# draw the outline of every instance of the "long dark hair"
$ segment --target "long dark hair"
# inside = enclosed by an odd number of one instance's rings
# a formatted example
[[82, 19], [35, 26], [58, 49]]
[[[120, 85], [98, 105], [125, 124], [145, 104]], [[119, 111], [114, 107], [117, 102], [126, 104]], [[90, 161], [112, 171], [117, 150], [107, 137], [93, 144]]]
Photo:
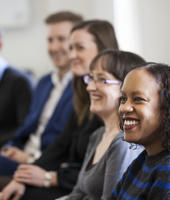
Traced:
[[[107, 21], [103, 20], [88, 20], [90, 21], [85, 21], [73, 27], [71, 33], [77, 30], [81, 30], [81, 29], [85, 30], [91, 34], [93, 36], [99, 52], [109, 48], [116, 49], [118, 49], [118, 44], [113, 26]], [[89, 96], [86, 90], [86, 86], [83, 81], [82, 77], [74, 77], [73, 82], [73, 87], [75, 91], [74, 96], [75, 109], [78, 117], [78, 121], [80, 125], [81, 124], [86, 115], [90, 115], [89, 112], [89, 107], [90, 103]]]

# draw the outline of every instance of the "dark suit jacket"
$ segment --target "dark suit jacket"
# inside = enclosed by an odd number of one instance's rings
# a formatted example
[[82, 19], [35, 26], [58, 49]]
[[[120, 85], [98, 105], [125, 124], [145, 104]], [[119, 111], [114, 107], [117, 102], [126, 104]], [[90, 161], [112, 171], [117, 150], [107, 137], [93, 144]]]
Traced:
[[0, 81], [0, 146], [6, 142], [11, 138], [18, 127], [21, 126], [27, 113], [28, 112], [32, 97], [32, 85], [27, 75], [11, 67], [8, 67], [5, 71], [1, 80]]
[[[16, 146], [20, 148], [23, 148], [28, 139], [30, 135], [30, 134], [35, 132], [38, 126], [39, 120], [39, 118], [52, 89], [54, 86], [51, 80], [51, 74], [49, 74], [45, 76], [40, 80], [34, 93], [33, 99], [30, 111], [27, 116], [24, 122], [23, 126], [20, 127], [16, 132], [14, 139], [7, 144], [11, 145]], [[45, 129], [41, 137], [41, 150], [43, 150], [50, 144], [51, 144], [56, 137], [63, 129], [73, 109], [72, 96], [73, 95], [72, 86], [71, 82], [70, 82], [65, 89], [50, 119], [47, 124]]]

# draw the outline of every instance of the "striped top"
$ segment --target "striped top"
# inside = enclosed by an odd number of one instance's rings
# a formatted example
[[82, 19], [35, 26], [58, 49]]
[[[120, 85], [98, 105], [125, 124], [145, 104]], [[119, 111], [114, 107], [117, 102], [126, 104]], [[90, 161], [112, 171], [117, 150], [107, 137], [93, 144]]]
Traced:
[[146, 152], [147, 151], [144, 151], [140, 154], [138, 158], [133, 161], [133, 162], [129, 167], [123, 176], [122, 179], [117, 186], [116, 190], [113, 190], [112, 193], [113, 197], [111, 198], [114, 200], [170, 200], [170, 152], [166, 150], [154, 156], [148, 156]]

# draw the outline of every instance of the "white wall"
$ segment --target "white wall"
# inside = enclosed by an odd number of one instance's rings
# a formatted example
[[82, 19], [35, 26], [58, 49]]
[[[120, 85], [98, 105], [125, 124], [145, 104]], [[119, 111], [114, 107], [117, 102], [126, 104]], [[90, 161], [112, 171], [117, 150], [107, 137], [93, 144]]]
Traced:
[[113, 19], [116, 32], [118, 40], [119, 40], [119, 47], [124, 50], [135, 51], [133, 52], [141, 53], [141, 43], [139, 31], [139, 22], [137, 10], [137, 1], [135, 0], [113, 0], [113, 4], [114, 14]]
[[46, 16], [52, 12], [63, 10], [70, 10], [75, 11], [83, 15], [88, 19], [93, 18], [102, 18], [114, 22], [118, 39], [121, 49], [125, 50], [129, 50], [140, 54], [149, 61], [165, 62], [170, 64], [170, 58], [169, 54], [170, 50], [170, 28], [169, 24], [170, 14], [170, 0], [105, 0], [62, 0], [29, 0], [30, 16], [29, 24], [21, 28], [14, 28], [6, 30], [4, 41], [4, 46], [2, 54], [9, 62], [19, 68], [29, 68], [33, 70], [38, 77], [50, 70], [51, 70], [52, 65], [46, 51], [46, 26], [43, 21]]
[[36, 74], [37, 75], [44, 73], [44, 72], [49, 65], [48, 64], [46, 52], [46, 39], [45, 28], [46, 28], [43, 23], [44, 18], [46, 15], [46, 0], [30, 0], [30, 23], [26, 26], [22, 28], [15, 28], [7, 29], [5, 30], [4, 39], [4, 47], [2, 51], [2, 55], [8, 60], [8, 62], [15, 66], [19, 68], [29, 68], [33, 70]]
[[170, 1], [168, 0], [141, 0], [143, 1], [138, 1], [138, 6], [139, 18], [141, 30], [140, 34], [141, 42], [143, 46], [143, 54], [146, 58], [147, 60], [152, 61], [161, 62], [170, 64], [170, 55], [169, 57], [170, 51]]
[[[107, 0], [105, 5], [103, 0], [87, 0], [83, 1], [79, 0], [29, 0], [30, 6], [30, 23], [26, 26], [22, 28], [13, 28], [5, 30], [4, 47], [2, 53], [3, 56], [13, 65], [19, 68], [29, 68], [34, 71], [37, 77], [39, 77], [48, 71], [52, 69], [52, 64], [48, 56], [46, 46], [46, 25], [44, 24], [44, 20], [48, 14], [58, 11], [63, 10], [70, 10], [75, 11], [85, 16], [86, 19], [95, 18], [103, 18], [112, 21], [113, 17], [112, 12], [113, 11], [112, 0]], [[95, 5], [98, 4], [98, 6]]]
[[120, 46], [124, 50], [128, 50], [139, 53], [141, 55], [148, 61], [161, 62], [165, 63], [170, 64], [170, 58], [169, 54], [170, 50], [170, 28], [169, 24], [170, 14], [169, 9], [170, 11], [170, 1], [168, 0], [125, 0], [113, 0], [114, 14], [114, 21], [117, 34]]

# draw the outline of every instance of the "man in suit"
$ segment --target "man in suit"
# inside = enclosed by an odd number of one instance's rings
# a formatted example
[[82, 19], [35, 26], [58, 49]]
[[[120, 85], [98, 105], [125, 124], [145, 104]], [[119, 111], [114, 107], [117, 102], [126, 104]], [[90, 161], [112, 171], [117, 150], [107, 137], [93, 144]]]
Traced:
[[[32, 92], [33, 86], [27, 74], [16, 69], [9, 65], [5, 59], [1, 56], [0, 57], [0, 147], [13, 137], [14, 133], [17, 129], [19, 127], [23, 124], [24, 120], [25, 117], [28, 112], [30, 105], [32, 97]], [[2, 32], [0, 29], [0, 51], [2, 50], [3, 44]]]
[[[69, 34], [73, 26], [78, 23], [82, 21], [82, 17], [78, 15], [71, 12], [60, 12], [51, 15], [47, 17], [46, 21], [48, 28], [48, 51], [51, 58], [55, 66], [54, 72], [45, 76], [40, 80], [34, 93], [33, 100], [30, 111], [25, 120], [24, 125], [19, 128], [15, 134], [15, 138], [8, 143], [11, 147], [4, 148], [4, 151], [2, 151], [2, 156], [0, 156], [0, 174], [3, 175], [11, 175], [15, 170], [19, 163], [31, 163], [40, 156], [42, 152], [58, 135], [62, 131], [67, 120], [73, 109], [72, 100], [71, 73], [69, 70], [69, 60], [68, 56], [69, 44], [68, 40]], [[3, 167], [8, 165], [8, 168]], [[2, 162], [3, 166], [1, 164]]]

